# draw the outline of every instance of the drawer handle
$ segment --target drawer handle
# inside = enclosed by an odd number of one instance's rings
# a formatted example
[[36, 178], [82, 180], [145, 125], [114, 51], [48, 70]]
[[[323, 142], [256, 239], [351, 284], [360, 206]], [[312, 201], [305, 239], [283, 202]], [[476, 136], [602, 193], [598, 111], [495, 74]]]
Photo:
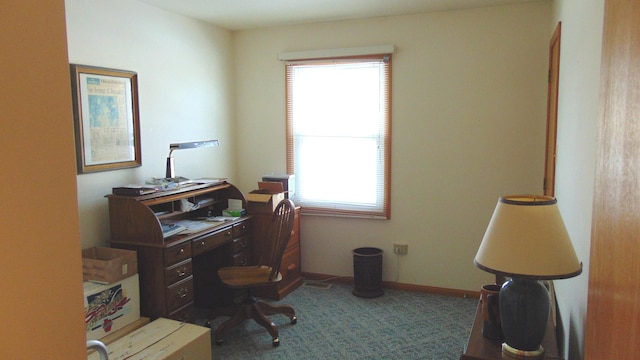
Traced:
[[241, 241], [240, 244], [242, 248], [246, 248], [248, 245], [248, 241]]
[[288, 271], [292, 271], [296, 269], [297, 267], [297, 265], [295, 264], [290, 264], [287, 268]]
[[201, 241], [200, 245], [203, 246], [205, 246], [205, 241]]
[[179, 254], [183, 254], [185, 250], [183, 249], [185, 248], [181, 248], [179, 251]]
[[248, 259], [246, 258], [242, 259], [240, 262], [240, 266], [246, 266], [248, 263]]
[[177, 272], [178, 277], [182, 277], [186, 275], [186, 267], [183, 267], [182, 270], [178, 269], [176, 269], [176, 274]]
[[231, 237], [232, 235], [232, 231], [227, 231], [226, 234], [227, 237]]
[[187, 296], [188, 290], [183, 288], [184, 289], [180, 289], [177, 293], [178, 297], [181, 298], [185, 298]]

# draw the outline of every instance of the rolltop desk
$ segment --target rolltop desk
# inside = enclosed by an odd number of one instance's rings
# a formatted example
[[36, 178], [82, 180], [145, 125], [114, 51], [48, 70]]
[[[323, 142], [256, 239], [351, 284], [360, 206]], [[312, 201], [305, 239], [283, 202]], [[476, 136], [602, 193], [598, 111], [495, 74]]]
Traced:
[[112, 247], [136, 251], [140, 281], [140, 297], [141, 315], [153, 319], [162, 317], [183, 321], [194, 321], [194, 308], [208, 308], [231, 301], [234, 294], [223, 287], [216, 274], [219, 267], [248, 265], [251, 261], [251, 250], [252, 216], [244, 216], [193, 232], [186, 232], [164, 237], [161, 223], [189, 220], [196, 221], [222, 215], [222, 211], [227, 208], [229, 199], [238, 199], [246, 209], [246, 198], [235, 186], [223, 180], [202, 182], [196, 180], [177, 189], [136, 196], [116, 195], [107, 195], [109, 210], [111, 238], [110, 243]]

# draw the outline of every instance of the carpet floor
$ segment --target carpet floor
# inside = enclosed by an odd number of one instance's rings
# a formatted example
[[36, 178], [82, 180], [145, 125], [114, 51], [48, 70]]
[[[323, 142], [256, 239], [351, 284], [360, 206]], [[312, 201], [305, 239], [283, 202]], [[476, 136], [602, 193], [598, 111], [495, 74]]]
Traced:
[[[221, 346], [212, 345], [212, 359], [409, 359], [458, 360], [467, 341], [477, 305], [477, 299], [468, 299], [388, 289], [380, 297], [369, 299], [357, 297], [351, 294], [352, 286], [334, 283], [328, 290], [302, 286], [275, 304], [288, 304], [294, 307], [298, 320], [293, 326], [285, 315], [275, 315], [271, 317], [280, 330], [280, 346], [272, 347], [271, 338], [267, 331], [252, 321], [247, 321], [229, 332]], [[213, 320], [212, 329], [228, 318], [221, 317]], [[204, 324], [205, 319], [201, 318], [196, 323]]]

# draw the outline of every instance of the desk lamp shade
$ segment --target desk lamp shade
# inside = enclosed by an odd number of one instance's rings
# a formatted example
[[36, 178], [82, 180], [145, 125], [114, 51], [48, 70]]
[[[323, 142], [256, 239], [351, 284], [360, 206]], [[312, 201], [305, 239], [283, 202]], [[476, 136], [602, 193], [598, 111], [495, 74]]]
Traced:
[[538, 357], [544, 352], [540, 345], [544, 336], [548, 319], [550, 303], [547, 288], [538, 280], [562, 279], [580, 275], [583, 266], [578, 260], [560, 214], [555, 197], [532, 195], [512, 195], [500, 197], [474, 261], [475, 265], [483, 270], [510, 278], [502, 287], [500, 293], [500, 312], [501, 324], [505, 339], [502, 351], [520, 356]]

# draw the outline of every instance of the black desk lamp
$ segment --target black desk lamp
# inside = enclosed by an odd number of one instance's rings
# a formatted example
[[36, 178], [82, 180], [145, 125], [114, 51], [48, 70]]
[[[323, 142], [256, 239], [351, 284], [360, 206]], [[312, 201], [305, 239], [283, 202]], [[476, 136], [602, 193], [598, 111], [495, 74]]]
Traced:
[[540, 344], [544, 337], [550, 309], [550, 297], [547, 289], [539, 280], [563, 279], [577, 276], [582, 272], [582, 266], [577, 257], [561, 217], [555, 198], [546, 196], [522, 195], [513, 195], [500, 198], [474, 260], [476, 266], [485, 271], [512, 278], [502, 286], [499, 296], [500, 319], [505, 341], [502, 345], [503, 354], [510, 358], [540, 358], [545, 353]]
[[188, 149], [204, 147], [208, 147], [219, 146], [219, 140], [204, 140], [206, 141], [201, 141], [178, 143], [174, 143], [170, 144], [170, 151], [166, 161], [166, 178], [175, 178], [174, 160], [171, 153], [175, 150]]

